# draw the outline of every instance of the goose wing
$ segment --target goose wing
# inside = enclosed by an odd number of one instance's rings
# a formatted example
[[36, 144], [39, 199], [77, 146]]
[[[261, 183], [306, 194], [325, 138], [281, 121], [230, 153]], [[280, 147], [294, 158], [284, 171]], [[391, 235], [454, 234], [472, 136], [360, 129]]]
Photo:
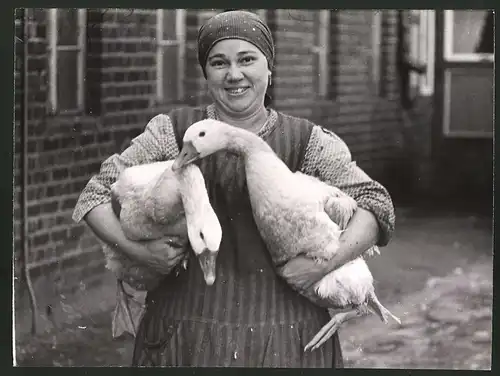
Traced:
[[321, 204], [320, 206], [320, 210], [325, 212], [332, 221], [338, 225], [341, 229], [345, 229], [350, 219], [354, 213], [357, 207], [356, 201], [336, 187], [328, 184], [312, 176], [300, 172], [296, 172], [295, 175], [302, 186], [305, 186], [308, 195], [319, 197], [318, 198]]

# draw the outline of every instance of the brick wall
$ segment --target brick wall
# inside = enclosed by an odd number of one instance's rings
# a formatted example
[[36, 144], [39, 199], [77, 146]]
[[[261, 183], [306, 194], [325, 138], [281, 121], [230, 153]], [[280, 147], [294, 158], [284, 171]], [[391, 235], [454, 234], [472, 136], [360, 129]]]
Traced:
[[[90, 9], [88, 15], [88, 35], [86, 112], [77, 116], [48, 115], [48, 79], [47, 14], [45, 9], [30, 9], [28, 71], [28, 150], [21, 150], [20, 137], [16, 137], [15, 162], [15, 252], [17, 258], [21, 251], [21, 178], [20, 153], [24, 152], [28, 159], [28, 229], [29, 263], [42, 306], [56, 303], [60, 294], [74, 290], [83, 284], [87, 286], [99, 284], [105, 267], [99, 245], [86, 227], [72, 222], [71, 215], [78, 196], [90, 177], [97, 172], [103, 159], [121, 150], [139, 133], [154, 114], [167, 110], [176, 103], [157, 103], [155, 93], [156, 68], [154, 39], [156, 14], [152, 9], [109, 9]], [[267, 15], [276, 40], [277, 55], [272, 92], [275, 107], [288, 113], [306, 117], [336, 131], [346, 140], [359, 164], [376, 176], [381, 176], [392, 160], [397, 159], [399, 115], [397, 86], [395, 80], [395, 13], [389, 10], [385, 19], [383, 53], [388, 62], [383, 83], [386, 89], [385, 97], [372, 92], [366, 64], [366, 56], [370, 46], [370, 29], [371, 11], [339, 11], [337, 17], [337, 41], [334, 52], [332, 70], [337, 71], [338, 94], [332, 99], [320, 99], [313, 96], [313, 61], [307, 43], [313, 41], [313, 11], [297, 10], [270, 10]], [[195, 41], [198, 28], [207, 18], [222, 10], [208, 9], [189, 9], [187, 13], [187, 41], [184, 104], [197, 105], [208, 102], [204, 80], [197, 62]], [[17, 116], [16, 133], [21, 125]]]

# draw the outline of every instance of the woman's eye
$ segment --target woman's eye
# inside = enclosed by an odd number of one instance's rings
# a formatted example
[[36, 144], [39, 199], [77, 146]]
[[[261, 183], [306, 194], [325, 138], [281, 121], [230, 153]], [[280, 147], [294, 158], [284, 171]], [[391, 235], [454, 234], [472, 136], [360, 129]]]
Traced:
[[252, 56], [246, 56], [241, 59], [241, 62], [244, 64], [248, 64], [254, 61], [256, 59]]
[[215, 67], [219, 67], [224, 65], [224, 62], [220, 60], [216, 60], [218, 61], [213, 61], [211, 62], [211, 66]]

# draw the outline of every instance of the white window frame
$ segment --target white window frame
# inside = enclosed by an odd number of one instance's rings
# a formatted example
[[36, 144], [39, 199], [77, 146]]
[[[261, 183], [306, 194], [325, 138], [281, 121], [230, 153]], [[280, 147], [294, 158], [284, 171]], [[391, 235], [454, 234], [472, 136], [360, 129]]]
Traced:
[[[76, 111], [81, 111], [84, 109], [85, 89], [84, 85], [85, 81], [86, 34], [87, 9], [83, 8], [78, 9], [78, 32], [77, 45], [58, 45], [58, 19], [57, 19], [59, 8], [50, 8], [48, 15], [48, 33], [49, 73], [49, 102], [52, 112], [57, 112], [59, 109], [57, 97], [57, 86], [58, 54], [59, 51], [77, 51], [77, 108], [73, 109]], [[66, 112], [72, 112], [73, 110], [69, 110]]]
[[372, 14], [372, 23], [371, 27], [372, 37], [372, 67], [371, 65], [372, 71], [371, 72], [372, 80], [376, 93], [380, 93], [381, 85], [381, 65], [382, 43], [382, 17], [383, 15], [382, 10], [374, 10]]
[[179, 101], [184, 98], [185, 58], [186, 50], [186, 9], [176, 9], [176, 39], [163, 39], [164, 35], [163, 19], [164, 17], [164, 9], [157, 9], [156, 35], [157, 47], [156, 57], [157, 65], [157, 71], [156, 94], [158, 102], [162, 102], [165, 96], [163, 83], [164, 79], [164, 66], [162, 57], [165, 47], [178, 46], [178, 52], [177, 91], [177, 95], [175, 99]]
[[432, 96], [434, 92], [435, 58], [435, 10], [411, 10], [410, 15], [415, 18], [415, 22], [411, 22], [409, 31], [410, 35], [410, 58], [414, 61], [425, 66], [426, 71], [423, 75], [416, 72], [410, 72], [410, 83], [411, 87], [418, 88], [420, 95], [425, 96]]
[[330, 28], [331, 16], [330, 9], [323, 9], [318, 12], [318, 23], [316, 27], [316, 32], [318, 37], [317, 44], [311, 47], [311, 52], [318, 55], [318, 71], [319, 77], [317, 91], [318, 95], [322, 97], [327, 97], [330, 80], [330, 66], [329, 62], [330, 46]]
[[444, 36], [443, 40], [444, 46], [444, 57], [446, 61], [453, 62], [479, 62], [483, 61], [492, 62], [494, 61], [494, 54], [486, 53], [453, 53], [453, 36], [454, 10], [444, 10]]

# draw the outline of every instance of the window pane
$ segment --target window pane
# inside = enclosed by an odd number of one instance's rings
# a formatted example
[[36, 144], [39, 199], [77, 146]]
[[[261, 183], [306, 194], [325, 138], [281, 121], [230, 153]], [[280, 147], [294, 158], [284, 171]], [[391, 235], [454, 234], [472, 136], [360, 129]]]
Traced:
[[71, 110], [77, 109], [77, 51], [58, 51], [57, 72], [57, 94], [58, 106], [60, 111]]
[[57, 16], [58, 45], [77, 45], [78, 37], [78, 9], [74, 8], [69, 8], [65, 9], [58, 9]]
[[179, 64], [178, 59], [178, 47], [174, 46], [168, 46], [163, 49], [163, 79], [164, 101], [173, 101], [177, 100], [178, 92], [178, 68]]
[[448, 72], [450, 81], [446, 83], [449, 95], [448, 110], [448, 125], [451, 132], [469, 132], [488, 135], [493, 133], [493, 117], [494, 111], [493, 107], [494, 99], [494, 78], [492, 69], [453, 68]]
[[483, 39], [484, 41], [490, 34], [490, 38], [492, 41], [493, 29], [492, 22], [487, 22], [491, 24], [487, 26], [486, 22], [489, 11], [463, 10], [453, 11], [453, 53], [478, 53]]
[[177, 39], [176, 32], [176, 10], [174, 9], [164, 9], [163, 12], [163, 24], [164, 32], [163, 36], [164, 40], [175, 40]]

